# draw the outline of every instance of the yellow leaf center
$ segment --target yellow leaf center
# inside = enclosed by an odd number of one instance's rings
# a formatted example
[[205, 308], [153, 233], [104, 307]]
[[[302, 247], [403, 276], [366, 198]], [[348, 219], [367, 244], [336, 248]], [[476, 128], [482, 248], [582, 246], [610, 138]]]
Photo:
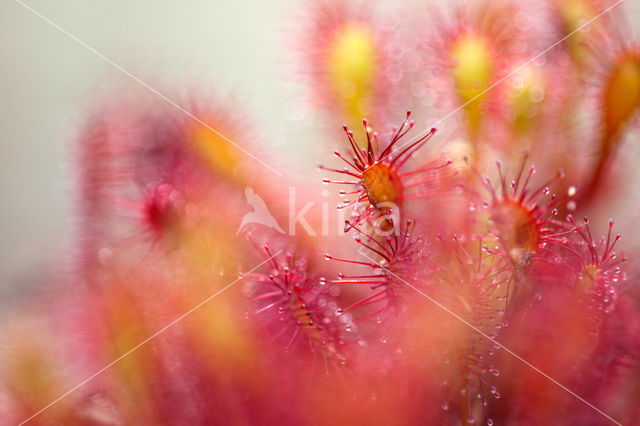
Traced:
[[482, 114], [481, 104], [484, 97], [484, 92], [490, 85], [493, 65], [489, 47], [483, 38], [472, 35], [467, 35], [458, 39], [452, 49], [452, 58], [455, 63], [452, 74], [457, 94], [463, 104], [469, 102], [464, 108], [469, 123], [469, 127], [472, 134], [478, 130]]
[[350, 24], [337, 33], [334, 39], [329, 53], [327, 66], [331, 86], [350, 122], [349, 124], [354, 124], [371, 113], [370, 106], [374, 81], [377, 69], [377, 58], [375, 48], [374, 36], [368, 28], [359, 24]]
[[385, 163], [376, 163], [364, 171], [362, 180], [369, 199], [372, 204], [376, 206], [380, 203], [394, 203], [398, 205], [402, 203], [403, 197], [403, 189], [400, 177], [394, 169]]

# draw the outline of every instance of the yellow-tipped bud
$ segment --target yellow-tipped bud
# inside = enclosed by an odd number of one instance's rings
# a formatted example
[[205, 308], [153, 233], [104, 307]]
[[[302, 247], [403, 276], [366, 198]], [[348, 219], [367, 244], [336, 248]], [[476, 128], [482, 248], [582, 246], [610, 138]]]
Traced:
[[595, 16], [593, 9], [587, 1], [583, 0], [568, 0], [570, 1], [561, 0], [558, 6], [558, 13], [562, 28], [565, 36], [571, 34], [566, 40], [567, 46], [569, 53], [575, 62], [581, 63], [586, 57], [586, 52], [583, 45], [584, 39], [584, 33], [577, 29]]
[[238, 148], [234, 146], [224, 137], [220, 133], [216, 133], [206, 126], [200, 123], [195, 123], [191, 135], [191, 139], [196, 152], [201, 156], [205, 163], [211, 167], [212, 171], [216, 172], [232, 178], [239, 162], [239, 155], [241, 155]]
[[605, 84], [602, 102], [602, 110], [605, 129], [605, 135], [608, 141], [614, 141], [623, 127], [640, 106], [640, 54], [638, 55], [628, 55], [621, 58], [614, 66]]
[[544, 97], [544, 83], [539, 71], [531, 67], [527, 67], [520, 72], [516, 77], [510, 94], [512, 126], [514, 133], [518, 135], [523, 135], [528, 133], [535, 120], [539, 110], [539, 105]]
[[361, 25], [351, 24], [336, 33], [328, 57], [327, 64], [330, 83], [336, 96], [341, 104], [341, 107], [350, 123], [355, 123], [371, 114], [371, 104], [372, 92], [378, 64], [374, 36], [369, 28]]
[[482, 102], [485, 97], [483, 93], [490, 85], [493, 65], [489, 47], [483, 38], [471, 34], [458, 39], [452, 49], [452, 58], [455, 63], [452, 74], [457, 94], [463, 104], [469, 102], [464, 108], [468, 121], [469, 129], [472, 135], [476, 133], [480, 125], [482, 110]]

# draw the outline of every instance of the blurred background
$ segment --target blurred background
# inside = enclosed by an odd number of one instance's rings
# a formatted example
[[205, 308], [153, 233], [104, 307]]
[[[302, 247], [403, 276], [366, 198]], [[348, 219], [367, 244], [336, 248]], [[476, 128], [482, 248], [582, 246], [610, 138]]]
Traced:
[[[42, 283], [47, 271], [64, 263], [64, 253], [73, 242], [71, 227], [74, 211], [73, 207], [71, 150], [77, 129], [96, 97], [109, 84], [132, 81], [129, 77], [18, 2], [10, 0], [0, 3], [0, 191], [0, 309], [18, 303], [34, 286]], [[125, 0], [93, 1], [68, 0], [62, 1], [26, 0], [25, 4], [128, 71], [160, 90], [196, 82], [215, 89], [213, 93], [232, 94], [240, 101], [239, 105], [259, 128], [263, 140], [304, 157], [300, 164], [314, 163], [324, 147], [304, 146], [304, 135], [316, 126], [316, 116], [294, 96], [297, 90], [286, 77], [286, 70], [291, 64], [290, 30], [295, 27], [295, 14], [299, 3], [292, 0], [253, 0], [219, 1], [187, 0], [180, 2], [160, 0], [154, 2]], [[640, 22], [640, 0], [626, 0], [622, 6], [626, 7], [630, 22]], [[136, 90], [147, 91], [139, 85]]]
[[[73, 242], [70, 233], [73, 216], [72, 167], [71, 155], [76, 132], [85, 117], [85, 110], [93, 104], [106, 85], [121, 82], [143, 92], [148, 89], [130, 83], [131, 79], [113, 66], [17, 2], [7, 1], [0, 4], [0, 139], [0, 196], [2, 200], [0, 218], [0, 302], [5, 306], [15, 301], [29, 286], [36, 285], [48, 267], [64, 262], [64, 250]], [[291, 9], [296, 2], [289, 0], [264, 1], [244, 0], [230, 2], [190, 0], [178, 3], [171, 1], [69, 1], [59, 2], [32, 0], [25, 3], [88, 45], [152, 86], [173, 88], [189, 81], [211, 87], [222, 95], [233, 94], [254, 122], [259, 123], [263, 139], [282, 146], [295, 131], [286, 117], [294, 107], [288, 102], [290, 90], [282, 76], [287, 27], [291, 25]]]

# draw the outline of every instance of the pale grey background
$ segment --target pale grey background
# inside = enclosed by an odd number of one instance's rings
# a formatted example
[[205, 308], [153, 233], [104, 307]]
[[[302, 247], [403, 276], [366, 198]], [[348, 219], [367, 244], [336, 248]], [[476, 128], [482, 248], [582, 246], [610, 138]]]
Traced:
[[[83, 117], [83, 108], [92, 103], [105, 82], [128, 82], [128, 77], [14, 1], [4, 0], [0, 4], [0, 237], [0, 300], [9, 301], [14, 289], [34, 285], [50, 265], [64, 261], [61, 252], [74, 241], [68, 241], [72, 216], [69, 150], [76, 130]], [[170, 84], [178, 85], [187, 78], [195, 77], [223, 94], [232, 93], [245, 101], [249, 113], [260, 125], [265, 140], [282, 145], [292, 124], [282, 119], [291, 107], [282, 71], [287, 27], [293, 25], [288, 14], [296, 2], [289, 0], [266, 1], [244, 0], [224, 1], [142, 1], [120, 0], [98, 1], [58, 1], [26, 0], [27, 4], [128, 70], [155, 85]]]

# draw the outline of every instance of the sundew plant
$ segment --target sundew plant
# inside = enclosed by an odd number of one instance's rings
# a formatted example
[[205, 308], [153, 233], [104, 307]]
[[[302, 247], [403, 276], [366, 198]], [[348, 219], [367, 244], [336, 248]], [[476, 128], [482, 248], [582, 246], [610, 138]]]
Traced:
[[640, 104], [640, 35], [622, 0], [483, 0], [410, 3], [344, 0], [304, 0], [286, 19], [282, 78], [295, 83], [297, 103], [312, 111], [311, 129], [274, 148], [239, 97], [226, 95], [225, 88], [199, 81], [184, 87], [135, 91], [116, 85], [87, 102], [68, 153], [75, 225], [63, 267], [47, 280], [47, 290], [13, 312], [2, 326], [0, 360], [0, 424], [49, 425], [640, 425], [640, 314], [638, 200], [631, 196], [637, 180]]

